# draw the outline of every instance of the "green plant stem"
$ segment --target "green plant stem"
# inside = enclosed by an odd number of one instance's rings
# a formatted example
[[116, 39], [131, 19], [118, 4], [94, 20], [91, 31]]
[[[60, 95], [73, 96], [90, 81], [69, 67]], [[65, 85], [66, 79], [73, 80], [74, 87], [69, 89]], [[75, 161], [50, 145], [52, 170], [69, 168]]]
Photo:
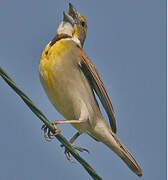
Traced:
[[[50, 122], [43, 114], [34, 104], [26, 94], [18, 88], [13, 80], [8, 76], [4, 70], [0, 67], [0, 74], [2, 77], [11, 88], [19, 95], [32, 111], [35, 115], [44, 122], [53, 134], [54, 132], [54, 128], [52, 124]], [[98, 180], [102, 180], [102, 178], [98, 175], [97, 174], [93, 168], [82, 158], [79, 155], [74, 149], [71, 145], [66, 139], [65, 137], [60, 134], [59, 134], [55, 136], [68, 150], [72, 155], [85, 169], [90, 175], [93, 179]]]

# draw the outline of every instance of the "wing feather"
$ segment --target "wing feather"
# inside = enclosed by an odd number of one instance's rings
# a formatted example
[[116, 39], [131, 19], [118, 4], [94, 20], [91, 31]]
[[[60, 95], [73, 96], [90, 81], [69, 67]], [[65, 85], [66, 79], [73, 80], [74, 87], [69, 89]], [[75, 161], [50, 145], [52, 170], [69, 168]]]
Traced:
[[116, 133], [117, 128], [116, 127], [116, 123], [114, 115], [114, 110], [111, 102], [107, 92], [103, 83], [97, 70], [91, 61], [80, 47], [79, 46], [79, 50], [82, 57], [79, 65], [81, 69], [87, 78], [90, 83], [92, 88], [96, 93], [100, 99], [101, 102], [107, 114], [109, 119], [110, 125], [114, 133]]

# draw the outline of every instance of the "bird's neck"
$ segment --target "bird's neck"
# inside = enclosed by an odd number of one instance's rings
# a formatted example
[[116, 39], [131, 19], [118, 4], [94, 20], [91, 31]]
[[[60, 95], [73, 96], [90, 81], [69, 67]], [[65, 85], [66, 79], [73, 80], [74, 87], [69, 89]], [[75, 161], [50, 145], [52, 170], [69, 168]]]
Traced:
[[61, 22], [57, 30], [57, 34], [56, 35], [49, 44], [51, 46], [52, 46], [58, 41], [62, 39], [66, 39], [73, 40], [78, 46], [82, 47], [81, 43], [77, 36], [74, 36], [73, 33], [73, 28], [71, 24], [67, 22], [63, 22], [65, 21]]
[[67, 34], [62, 34], [64, 33], [60, 34], [57, 34], [52, 40], [49, 44], [51, 45], [49, 46], [52, 46], [58, 41], [62, 39], [72, 38], [73, 37]]
[[[81, 43], [78, 37], [74, 35], [74, 27], [69, 23], [64, 21], [62, 22], [61, 22], [57, 30], [57, 35], [55, 36], [62, 37], [61, 39], [64, 38], [64, 36], [66, 37], [65, 38], [69, 37], [71, 39], [78, 45], [81, 47], [82, 47]], [[63, 35], [64, 35], [63, 37], [62, 35]]]
[[62, 34], [66, 34], [70, 36], [72, 36], [74, 29], [73, 31], [73, 27], [70, 23], [66, 22], [62, 21], [64, 22], [61, 22], [57, 30], [57, 34], [59, 35]]
[[75, 36], [73, 36], [72, 39], [79, 47], [82, 47], [80, 40]]

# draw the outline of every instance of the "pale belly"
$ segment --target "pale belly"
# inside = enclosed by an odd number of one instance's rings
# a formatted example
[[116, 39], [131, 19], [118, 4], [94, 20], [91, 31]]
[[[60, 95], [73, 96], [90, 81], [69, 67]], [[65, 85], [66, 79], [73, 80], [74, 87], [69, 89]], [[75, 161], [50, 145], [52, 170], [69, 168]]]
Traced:
[[71, 120], [76, 120], [80, 119], [81, 113], [84, 109], [88, 114], [88, 121], [78, 124], [72, 124], [74, 127], [80, 131], [84, 131], [87, 132], [87, 129], [90, 129], [89, 125], [94, 126], [94, 120], [99, 112], [99, 108], [96, 101], [92, 91], [88, 83], [88, 82], [82, 72], [70, 62], [69, 63], [62, 61], [61, 61], [56, 64], [54, 63], [49, 66], [47, 71], [41, 68], [40, 69], [40, 78], [43, 86], [50, 100], [55, 107], [66, 119]]

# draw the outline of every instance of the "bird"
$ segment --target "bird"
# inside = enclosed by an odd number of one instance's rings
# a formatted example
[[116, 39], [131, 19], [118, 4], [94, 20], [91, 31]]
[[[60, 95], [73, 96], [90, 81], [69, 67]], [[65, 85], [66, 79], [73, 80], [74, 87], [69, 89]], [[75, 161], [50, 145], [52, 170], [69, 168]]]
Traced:
[[[51, 122], [54, 126], [55, 130], [55, 135], [61, 132], [56, 124], [63, 124], [70, 123], [78, 132], [70, 139], [70, 143], [72, 143], [73, 147], [80, 151], [87, 151], [86, 149], [75, 146], [73, 143], [81, 134], [86, 133], [97, 141], [102, 142], [120, 157], [132, 171], [140, 177], [142, 174], [142, 170], [136, 161], [116, 135], [117, 130], [113, 107], [109, 96], [102, 80], [96, 68], [84, 51], [83, 47], [87, 32], [87, 22], [84, 16], [77, 11], [71, 3], [69, 3], [69, 13], [63, 12], [64, 17], [63, 21], [59, 24], [56, 35], [46, 46], [42, 52], [40, 59], [39, 68], [40, 81], [49, 99], [53, 105], [63, 116], [66, 120], [58, 120]], [[109, 124], [104, 118], [99, 106], [97, 98], [99, 98], [109, 118]], [[49, 130], [47, 131], [47, 126], [43, 125], [45, 137], [50, 138], [51, 135]], [[66, 155], [69, 160], [71, 160], [69, 153], [66, 149], [65, 151]]]

